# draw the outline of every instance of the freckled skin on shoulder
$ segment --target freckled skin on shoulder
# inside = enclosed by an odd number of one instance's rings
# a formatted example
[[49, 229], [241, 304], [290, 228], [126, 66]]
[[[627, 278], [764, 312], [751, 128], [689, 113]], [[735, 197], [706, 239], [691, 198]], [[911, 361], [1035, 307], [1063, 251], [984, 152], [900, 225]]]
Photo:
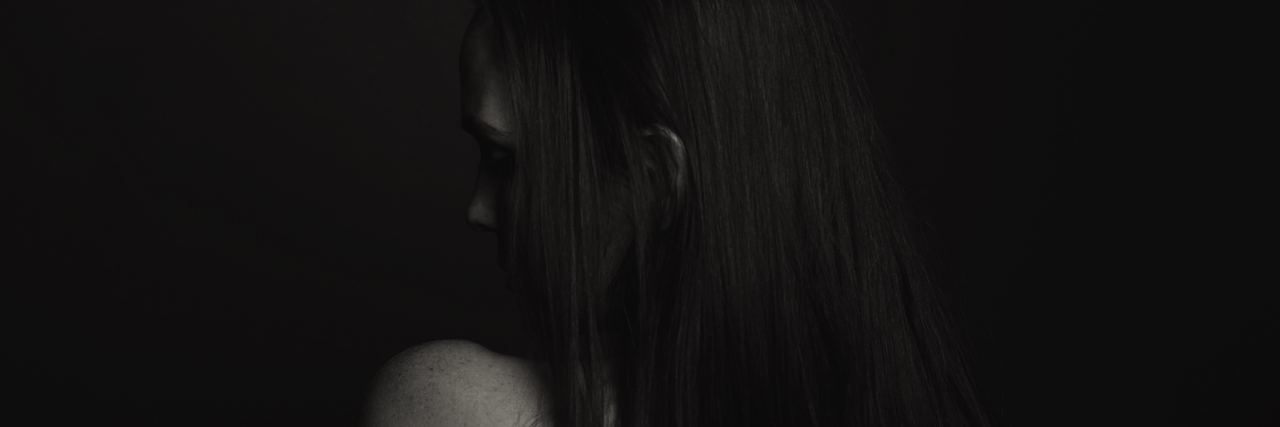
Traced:
[[536, 371], [529, 362], [492, 352], [476, 343], [460, 340], [444, 340], [425, 343], [401, 352], [385, 364], [376, 377], [362, 425], [366, 427], [403, 427], [532, 426], [539, 414], [540, 385]]

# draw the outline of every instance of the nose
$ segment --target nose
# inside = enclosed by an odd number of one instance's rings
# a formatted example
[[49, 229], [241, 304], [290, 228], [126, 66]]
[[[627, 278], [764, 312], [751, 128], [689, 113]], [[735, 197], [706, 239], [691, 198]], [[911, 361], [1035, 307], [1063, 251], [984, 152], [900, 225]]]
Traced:
[[493, 232], [497, 231], [497, 221], [494, 203], [495, 199], [492, 187], [482, 174], [477, 179], [476, 187], [468, 207], [467, 214], [467, 222], [473, 230]]
[[467, 217], [468, 223], [473, 230], [493, 232], [496, 231], [496, 222], [494, 217], [492, 208], [486, 203], [478, 198], [473, 198], [468, 208]]

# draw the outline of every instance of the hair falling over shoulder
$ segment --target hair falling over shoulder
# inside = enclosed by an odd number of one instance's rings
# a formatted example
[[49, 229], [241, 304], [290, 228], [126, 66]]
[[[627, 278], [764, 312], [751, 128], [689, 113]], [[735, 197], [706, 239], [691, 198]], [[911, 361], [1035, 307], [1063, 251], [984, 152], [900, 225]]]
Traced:
[[[479, 0], [494, 25], [522, 142], [511, 186], [508, 249], [517, 290], [525, 294], [549, 369], [550, 422], [562, 427], [603, 426], [610, 407], [616, 405], [616, 425], [632, 427], [797, 426], [987, 426], [944, 316], [902, 215], [900, 197], [885, 166], [882, 143], [852, 51], [845, 15], [829, 0]], [[677, 203], [647, 164], [653, 142], [636, 130], [655, 125], [671, 130], [683, 143], [688, 171]]]

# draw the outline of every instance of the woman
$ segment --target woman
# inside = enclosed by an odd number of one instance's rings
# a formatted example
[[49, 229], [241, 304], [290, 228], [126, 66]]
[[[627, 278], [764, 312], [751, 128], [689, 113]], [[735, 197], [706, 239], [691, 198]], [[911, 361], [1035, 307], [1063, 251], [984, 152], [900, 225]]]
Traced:
[[369, 425], [744, 426], [940, 426], [985, 424], [961, 364], [953, 357], [945, 328], [900, 216], [898, 197], [882, 163], [882, 148], [839, 13], [829, 0], [482, 0], [463, 46], [463, 125], [478, 139], [484, 155], [469, 216], [472, 224], [500, 235], [500, 263], [510, 273], [511, 287], [526, 297], [543, 356], [540, 362], [525, 362], [458, 341], [435, 342], [405, 352], [391, 361], [377, 381], [368, 416]]

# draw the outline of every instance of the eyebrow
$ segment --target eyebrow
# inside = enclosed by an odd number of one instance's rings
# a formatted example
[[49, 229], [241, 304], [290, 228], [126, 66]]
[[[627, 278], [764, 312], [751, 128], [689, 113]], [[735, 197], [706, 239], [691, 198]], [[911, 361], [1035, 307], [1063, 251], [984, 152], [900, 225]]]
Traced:
[[506, 131], [501, 130], [472, 116], [465, 116], [461, 119], [460, 126], [462, 129], [476, 137], [482, 142], [497, 145], [510, 145], [511, 141], [511, 133]]

